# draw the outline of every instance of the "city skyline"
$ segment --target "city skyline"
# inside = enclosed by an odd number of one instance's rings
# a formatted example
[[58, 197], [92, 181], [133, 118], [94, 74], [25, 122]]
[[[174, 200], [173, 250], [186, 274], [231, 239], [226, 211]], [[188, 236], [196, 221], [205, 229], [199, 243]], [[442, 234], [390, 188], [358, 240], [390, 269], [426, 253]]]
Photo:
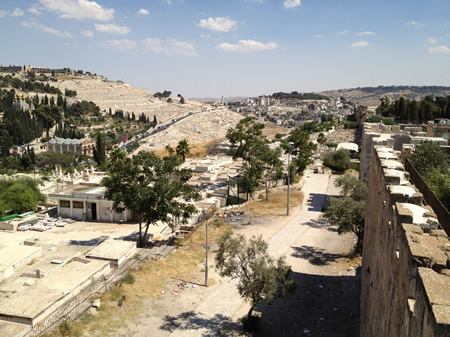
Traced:
[[282, 91], [317, 92], [326, 90], [383, 85], [450, 85], [450, 2], [445, 0], [389, 2], [385, 0], [365, 3], [349, 0], [338, 1], [290, 0], [232, 0], [226, 1], [186, 0], [124, 1], [54, 0], [19, 1], [5, 0], [0, 6], [0, 27], [4, 33], [1, 37], [0, 64], [30, 65], [53, 68], [69, 67], [103, 75], [112, 80], [121, 80], [135, 87], [144, 88], [152, 92], [168, 90], [186, 97], [254, 96]]

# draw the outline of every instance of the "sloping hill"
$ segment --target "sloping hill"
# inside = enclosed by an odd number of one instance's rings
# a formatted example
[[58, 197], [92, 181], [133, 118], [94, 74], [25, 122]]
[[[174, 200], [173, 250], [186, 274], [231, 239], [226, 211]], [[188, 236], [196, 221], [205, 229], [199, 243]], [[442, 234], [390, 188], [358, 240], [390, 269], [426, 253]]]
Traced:
[[184, 104], [179, 104], [179, 98], [172, 98], [173, 103], [168, 103], [164, 98], [160, 99], [153, 96], [153, 94], [145, 89], [134, 88], [128, 84], [119, 81], [115, 82], [110, 81], [100, 76], [76, 76], [72, 77], [65, 77], [52, 84], [64, 92], [65, 89], [78, 91], [75, 100], [79, 101], [83, 100], [95, 102], [100, 108], [102, 112], [121, 110], [129, 113], [133, 112], [137, 115], [144, 113], [152, 119], [155, 114], [159, 121], [165, 121], [175, 117], [181, 114], [185, 114], [190, 111], [201, 111], [203, 104], [192, 101], [188, 101]]

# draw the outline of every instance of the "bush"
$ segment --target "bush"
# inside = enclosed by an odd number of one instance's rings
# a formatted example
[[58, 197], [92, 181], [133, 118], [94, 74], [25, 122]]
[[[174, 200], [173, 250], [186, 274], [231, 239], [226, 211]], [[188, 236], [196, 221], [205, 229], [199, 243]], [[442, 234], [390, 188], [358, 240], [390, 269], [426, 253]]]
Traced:
[[339, 149], [341, 150], [335, 151], [326, 152], [323, 157], [323, 165], [333, 170], [341, 173], [348, 169], [352, 167], [351, 156], [350, 158], [350, 153], [348, 150], [344, 149]]
[[346, 123], [345, 121], [344, 128], [345, 129], [356, 129], [358, 125], [357, 122], [351, 122], [347, 121]]
[[133, 284], [135, 282], [135, 278], [133, 274], [129, 273], [122, 279], [123, 283], [128, 284]]

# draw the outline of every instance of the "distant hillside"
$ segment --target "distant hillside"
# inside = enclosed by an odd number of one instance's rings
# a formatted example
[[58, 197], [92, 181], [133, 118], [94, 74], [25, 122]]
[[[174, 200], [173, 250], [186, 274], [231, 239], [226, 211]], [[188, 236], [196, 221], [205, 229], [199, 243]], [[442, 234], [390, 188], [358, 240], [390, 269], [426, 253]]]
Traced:
[[418, 100], [422, 99], [426, 96], [430, 96], [434, 97], [441, 96], [447, 97], [446, 96], [450, 95], [450, 87], [442, 86], [380, 86], [376, 87], [363, 87], [325, 91], [321, 92], [321, 94], [335, 98], [343, 96], [348, 100], [361, 104], [371, 106], [378, 106], [382, 97], [389, 97], [394, 100], [402, 96], [412, 100]]

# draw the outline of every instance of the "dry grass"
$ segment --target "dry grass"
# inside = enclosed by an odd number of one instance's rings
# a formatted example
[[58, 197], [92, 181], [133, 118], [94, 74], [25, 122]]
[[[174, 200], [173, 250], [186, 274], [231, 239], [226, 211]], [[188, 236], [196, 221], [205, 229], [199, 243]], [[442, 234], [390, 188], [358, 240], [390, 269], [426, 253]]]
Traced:
[[[141, 312], [143, 301], [150, 298], [155, 298], [160, 292], [166, 288], [168, 283], [174, 278], [181, 279], [192, 282], [196, 282], [203, 279], [204, 273], [197, 267], [204, 261], [205, 249], [205, 224], [202, 224], [191, 236], [183, 240], [182, 247], [168, 255], [165, 259], [148, 263], [144, 263], [139, 270], [132, 273], [136, 281], [132, 284], [123, 284], [115, 287], [108, 291], [101, 299], [101, 305], [96, 316], [91, 320], [84, 323], [84, 329], [88, 329], [92, 333], [96, 331], [95, 335], [109, 335], [113, 332], [125, 326], [125, 320], [135, 320]], [[209, 228], [209, 242], [213, 243], [230, 227], [224, 224], [220, 221], [211, 221]], [[118, 307], [118, 302], [123, 296], [127, 296], [121, 308]]]
[[[185, 157], [188, 158], [202, 158], [207, 156], [209, 152], [210, 151], [208, 150], [216, 144], [221, 142], [225, 139], [224, 138], [220, 138], [218, 139], [210, 140], [210, 141], [191, 144], [190, 145], [190, 153]], [[167, 156], [168, 155], [168, 151], [164, 148], [163, 149], [159, 149], [155, 151], [155, 154], [161, 157]], [[174, 148], [176, 147], [175, 145]]]
[[[277, 192], [275, 193], [269, 193], [269, 201], [255, 201], [247, 203], [245, 207], [245, 211], [246, 215], [251, 216], [264, 216], [285, 215], [287, 210], [287, 192]], [[302, 204], [303, 200], [303, 192], [295, 190], [290, 190], [290, 211]]]

